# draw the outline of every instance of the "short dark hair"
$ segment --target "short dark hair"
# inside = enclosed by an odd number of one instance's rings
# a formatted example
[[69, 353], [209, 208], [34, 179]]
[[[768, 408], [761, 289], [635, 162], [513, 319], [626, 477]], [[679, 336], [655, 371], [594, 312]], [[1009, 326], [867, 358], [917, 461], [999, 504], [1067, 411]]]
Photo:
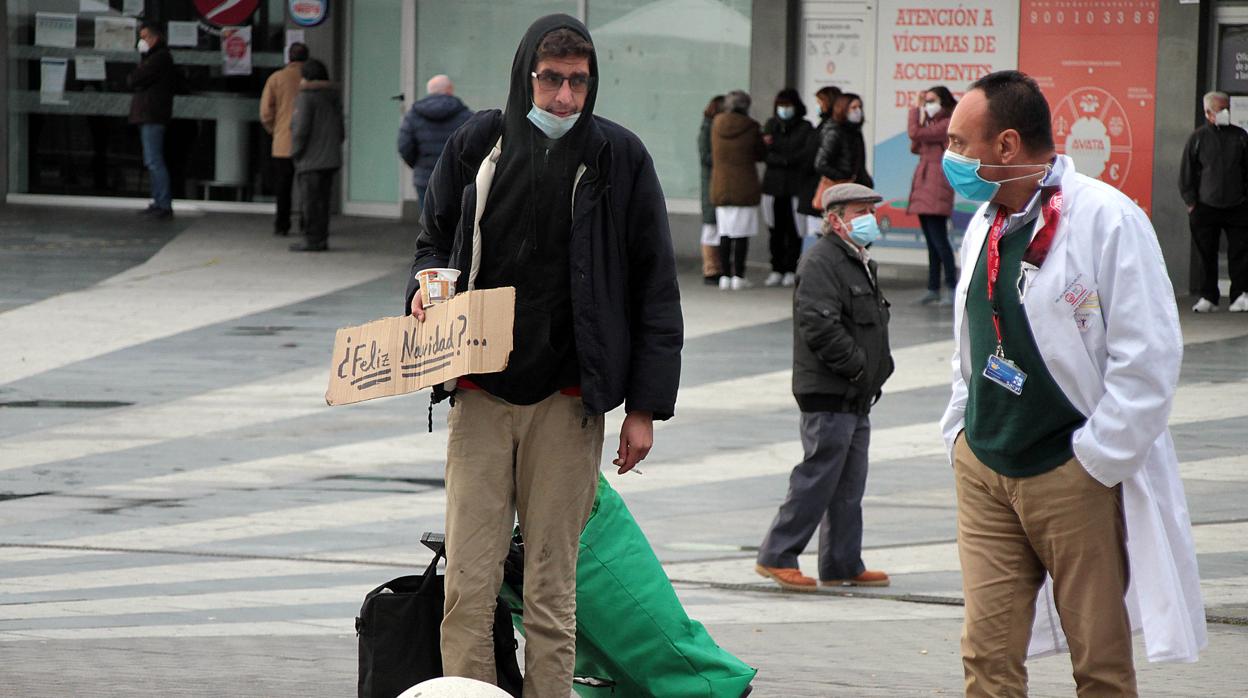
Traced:
[[578, 58], [582, 57], [591, 58], [594, 54], [594, 46], [581, 34], [569, 28], [561, 28], [550, 32], [543, 36], [536, 51], [536, 61], [552, 58]]
[[315, 59], [310, 59], [304, 63], [301, 69], [301, 74], [302, 78], [309, 81], [318, 80], [329, 80], [329, 73], [327, 67], [322, 61]]
[[723, 110], [726, 96], [722, 95], [715, 95], [708, 103], [704, 110], [704, 118], [711, 119]]
[[1049, 151], [1055, 149], [1049, 105], [1036, 81], [1024, 73], [1014, 70], [1006, 70], [988, 74], [972, 83], [969, 89], [982, 91], [987, 101], [988, 127], [991, 133], [999, 133], [1007, 129], [1012, 129], [1018, 132], [1026, 148], [1036, 151]]
[[306, 45], [300, 42], [295, 42], [289, 45], [288, 52], [290, 62], [300, 62], [307, 61], [309, 57], [309, 51]]
[[140, 26], [140, 30], [146, 29], [148, 32], [153, 34], [162, 39], [165, 37], [164, 32], [158, 24], [153, 22], [143, 22]]

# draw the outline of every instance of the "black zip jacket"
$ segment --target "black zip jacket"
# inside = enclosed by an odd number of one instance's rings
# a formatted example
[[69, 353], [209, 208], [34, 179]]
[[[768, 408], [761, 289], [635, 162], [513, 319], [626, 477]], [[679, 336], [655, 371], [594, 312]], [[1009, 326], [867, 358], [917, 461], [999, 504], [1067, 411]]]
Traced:
[[1231, 208], [1248, 201], [1248, 133], [1236, 125], [1218, 126], [1207, 123], [1193, 131], [1184, 149], [1180, 173], [1180, 190], [1183, 200], [1190, 206], [1201, 204], [1217, 208]]
[[805, 119], [798, 117], [785, 121], [773, 116], [764, 126], [764, 135], [772, 135], [772, 143], [767, 148], [765, 172], [762, 185], [762, 192], [778, 198], [797, 196], [809, 191], [808, 198], [813, 195], [812, 180], [817, 187], [818, 176], [814, 170], [814, 160], [817, 150], [817, 143], [812, 136], [813, 128]]
[[801, 410], [805, 412], [839, 412], [867, 414], [881, 393], [881, 388], [895, 368], [888, 341], [889, 304], [878, 288], [876, 262], [869, 261], [870, 273], [846, 242], [833, 233], [821, 237], [799, 262], [794, 298], [794, 357], [792, 389]]
[[166, 124], [171, 120], [175, 81], [175, 69], [172, 54], [163, 41], [142, 56], [138, 65], [127, 77], [127, 86], [136, 91], [132, 97], [128, 121], [132, 124]]
[[[563, 138], [576, 137], [586, 168], [568, 200], [570, 222], [568, 261], [573, 330], [585, 414], [600, 415], [624, 403], [627, 411], [648, 411], [659, 421], [673, 416], [680, 371], [680, 352], [683, 345], [683, 322], [664, 197], [652, 161], [642, 142], [632, 132], [599, 116], [580, 119], [574, 131]], [[410, 277], [404, 300], [405, 315], [417, 288], [414, 273], [430, 267], [449, 267], [461, 270], [456, 290], [466, 291], [472, 260], [472, 227], [477, 198], [475, 178], [481, 163], [505, 129], [502, 112], [491, 110], [477, 113], [451, 137], [430, 178]], [[561, 18], [564, 26], [584, 27], [571, 18]], [[490, 244], [483, 227], [483, 247]], [[435, 389], [435, 400], [446, 395]]]
[[822, 176], [833, 180], [842, 181], [846, 180], [869, 187], [874, 187], [873, 180], [866, 168], [865, 147], [860, 124], [842, 123], [830, 120], [820, 128], [821, 141], [815, 159], [815, 170]]

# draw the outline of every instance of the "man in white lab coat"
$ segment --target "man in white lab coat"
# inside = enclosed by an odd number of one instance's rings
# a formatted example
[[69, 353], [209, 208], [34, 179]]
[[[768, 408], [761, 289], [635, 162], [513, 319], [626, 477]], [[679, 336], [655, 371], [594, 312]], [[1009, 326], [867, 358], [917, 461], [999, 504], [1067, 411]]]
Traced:
[[963, 272], [955, 300], [953, 394], [941, 425], [956, 479], [959, 551], [966, 603], [962, 650], [967, 696], [1024, 696], [1027, 684], [1025, 658], [1069, 650], [1079, 695], [1136, 696], [1131, 633], [1142, 629], [1149, 660], [1194, 661], [1207, 640], [1189, 519], [1174, 450], [1166, 425], [1178, 380], [1183, 347], [1174, 295], [1155, 234], [1145, 213], [1112, 186], [1076, 173], [1071, 158], [1056, 155], [1048, 106], [1035, 81], [1018, 71], [1000, 71], [976, 81], [953, 113], [943, 170], [963, 198], [986, 202], [969, 224], [961, 252]]

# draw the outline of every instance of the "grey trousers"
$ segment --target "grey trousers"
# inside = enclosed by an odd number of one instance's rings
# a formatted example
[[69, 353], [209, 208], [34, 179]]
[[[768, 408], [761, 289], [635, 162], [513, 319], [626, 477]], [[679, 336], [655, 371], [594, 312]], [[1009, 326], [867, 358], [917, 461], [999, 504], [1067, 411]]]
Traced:
[[867, 475], [870, 423], [867, 415], [833, 412], [802, 412], [800, 429], [805, 458], [792, 471], [787, 495], [760, 547], [757, 562], [767, 567], [798, 568], [798, 558], [810, 540], [816, 528], [820, 528], [818, 554], [819, 580], [840, 580], [855, 578], [866, 570], [861, 558], [862, 532], [862, 503]]

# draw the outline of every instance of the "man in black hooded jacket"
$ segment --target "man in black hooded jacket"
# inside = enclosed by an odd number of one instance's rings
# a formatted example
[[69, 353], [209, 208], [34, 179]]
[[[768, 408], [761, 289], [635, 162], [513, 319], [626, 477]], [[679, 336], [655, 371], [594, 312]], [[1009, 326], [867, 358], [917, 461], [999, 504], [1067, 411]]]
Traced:
[[[526, 696], [566, 696], [570, 692], [575, 653], [575, 574], [579, 537], [593, 505], [604, 436], [604, 413], [624, 403], [626, 411], [614, 464], [623, 475], [647, 455], [653, 440], [653, 420], [672, 417], [679, 378], [683, 328], [665, 201], [649, 154], [635, 134], [593, 114], [599, 68], [587, 27], [569, 15], [554, 15], [537, 20], [526, 33], [514, 58], [507, 109], [478, 112], [451, 137], [429, 180], [412, 272], [437, 266], [460, 269], [457, 291], [512, 286], [516, 288], [514, 348], [504, 372], [460, 378], [449, 415], [446, 603], [442, 631], [444, 673], [492, 682], [495, 678], [491, 625], [511, 529], [517, 512], [525, 542]], [[405, 309], [423, 321], [414, 277], [407, 288]]]

